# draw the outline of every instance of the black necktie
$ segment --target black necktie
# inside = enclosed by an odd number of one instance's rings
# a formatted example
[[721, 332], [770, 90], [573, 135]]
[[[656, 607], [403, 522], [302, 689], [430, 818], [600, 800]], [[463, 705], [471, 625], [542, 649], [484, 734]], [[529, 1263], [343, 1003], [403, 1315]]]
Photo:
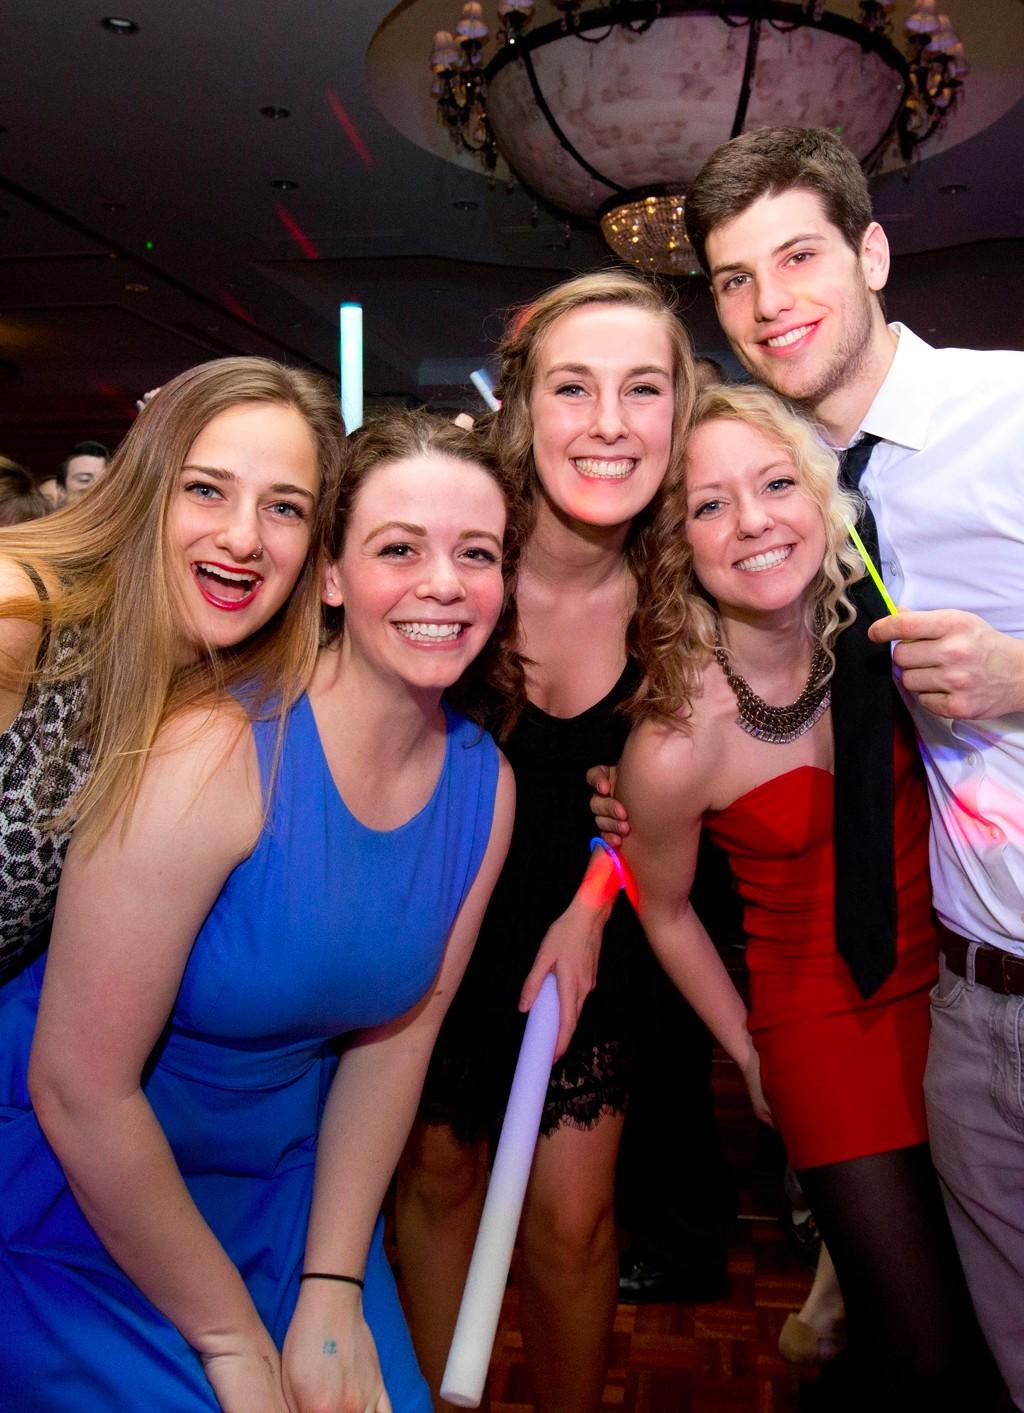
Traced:
[[[894, 712], [903, 708], [895, 702], [889, 647], [872, 644], [866, 635], [869, 624], [887, 612], [877, 590], [866, 575], [848, 592], [858, 616], [837, 638], [832, 700], [835, 752], [834, 813], [836, 945], [862, 995], [870, 996], [890, 974], [895, 963], [896, 913], [893, 822], [894, 807], [893, 748]], [[877, 438], [868, 434], [840, 457], [840, 484], [857, 489]], [[865, 506], [858, 527], [871, 558], [878, 557], [877, 529], [871, 511]]]
[[[839, 453], [839, 481], [844, 488], [859, 492], [861, 481], [874, 447], [880, 439], [873, 434], [864, 433], [854, 445]], [[869, 506], [865, 502], [859, 521], [858, 527], [863, 541], [873, 560], [877, 558], [878, 549], [877, 528]]]

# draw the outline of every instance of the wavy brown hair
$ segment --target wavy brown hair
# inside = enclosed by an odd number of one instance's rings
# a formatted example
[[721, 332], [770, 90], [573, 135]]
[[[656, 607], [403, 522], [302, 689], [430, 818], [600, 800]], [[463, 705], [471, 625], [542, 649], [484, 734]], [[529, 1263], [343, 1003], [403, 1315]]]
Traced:
[[[511, 315], [498, 348], [500, 361], [499, 390], [502, 405], [489, 424], [492, 441], [510, 475], [522, 487], [529, 506], [531, 529], [540, 486], [533, 450], [533, 425], [529, 406], [544, 338], [558, 319], [578, 309], [602, 303], [636, 308], [655, 317], [664, 326], [671, 346], [674, 414], [669, 466], [663, 485], [648, 507], [634, 518], [624, 551], [628, 567], [636, 585], [638, 605], [649, 593], [655, 559], [651, 531], [666, 490], [677, 478], [684, 440], [694, 402], [696, 377], [691, 339], [676, 314], [674, 297], [651, 280], [622, 270], [609, 270], [580, 276], [559, 284]], [[526, 701], [524, 695], [509, 703], [501, 720], [500, 735], [510, 732]], [[638, 655], [637, 624], [639, 615], [635, 610], [626, 629], [626, 650], [632, 655]]]
[[836, 227], [853, 253], [860, 255], [864, 235], [873, 218], [867, 181], [857, 157], [834, 132], [822, 128], [766, 127], [746, 132], [717, 147], [688, 188], [685, 211], [687, 233], [705, 275], [710, 273], [705, 244], [715, 229], [738, 216], [763, 196], [777, 196], [793, 189], [805, 189], [818, 197], [829, 222]]
[[[825, 556], [804, 608], [807, 631], [820, 640], [829, 661], [828, 677], [834, 669], [834, 643], [839, 633], [853, 620], [854, 610], [846, 591], [865, 571], [849, 538], [848, 523], [857, 519], [860, 499], [839, 487], [836, 455], [823, 444], [813, 423], [782, 398], [758, 385], [719, 385], [708, 387], [698, 397], [689, 435], [704, 423], [721, 420], [742, 422], [761, 432], [792, 461], [800, 484], [819, 508], [826, 536]], [[629, 707], [635, 718], [687, 716], [701, 688], [704, 670], [714, 647], [718, 620], [716, 606], [695, 577], [688, 537], [684, 450], [682, 480], [664, 500], [653, 530], [655, 549], [650, 595], [638, 605], [637, 654], [645, 676]]]
[[[83, 674], [89, 682], [88, 707], [79, 728], [89, 743], [93, 763], [81, 789], [55, 824], [76, 821], [77, 836], [94, 843], [118, 814], [135, 800], [150, 750], [162, 724], [179, 709], [213, 703], [228, 687], [253, 683], [252, 711], [281, 711], [302, 691], [312, 670], [317, 644], [324, 545], [340, 474], [345, 436], [335, 393], [321, 377], [253, 356], [216, 360], [185, 371], [162, 388], [142, 412], [113, 457], [106, 475], [78, 502], [44, 519], [0, 531], [0, 557], [32, 567], [48, 589], [45, 604], [29, 594], [0, 604], [0, 616], [25, 618], [46, 628], [42, 660], [27, 672], [4, 671], [4, 679], [23, 690], [31, 680], [43, 688]], [[289, 599], [257, 633], [229, 649], [202, 648], [183, 663], [181, 613], [169, 586], [166, 543], [167, 512], [190, 448], [200, 433], [219, 413], [246, 403], [272, 403], [294, 408], [303, 418], [315, 442], [320, 484], [307, 559]], [[63, 665], [58, 667], [58, 647], [70, 638], [76, 646]]]
[[[484, 649], [445, 694], [454, 707], [479, 724], [492, 724], [503, 716], [508, 704], [525, 697], [523, 665], [518, 648], [518, 622], [515, 591], [520, 559], [529, 521], [527, 502], [518, 481], [493, 452], [488, 434], [459, 426], [445, 416], [422, 410], [383, 415], [363, 426], [348, 438], [349, 456], [329, 537], [328, 552], [332, 559], [340, 557], [351, 512], [362, 485], [376, 467], [420, 457], [444, 457], [480, 468], [496, 481], [506, 503], [506, 525], [502, 549], [503, 602], [498, 622]], [[327, 608], [325, 641], [335, 642], [344, 632], [344, 608]]]

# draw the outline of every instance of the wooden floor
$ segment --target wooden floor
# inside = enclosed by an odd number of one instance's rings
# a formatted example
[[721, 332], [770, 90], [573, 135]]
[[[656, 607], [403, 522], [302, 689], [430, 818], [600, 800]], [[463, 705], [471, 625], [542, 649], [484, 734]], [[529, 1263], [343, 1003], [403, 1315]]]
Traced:
[[[730, 1247], [728, 1299], [703, 1305], [620, 1306], [616, 1318], [611, 1366], [601, 1408], [619, 1413], [794, 1413], [798, 1405], [797, 1381], [777, 1353], [776, 1342], [787, 1313], [801, 1308], [811, 1276], [778, 1221], [781, 1201], [777, 1149], [758, 1132], [738, 1072], [724, 1058], [715, 1067], [715, 1093], [726, 1156], [740, 1187], [740, 1214]], [[494, 1352], [489, 1383], [492, 1413], [533, 1413], [517, 1320], [518, 1292], [514, 1265]]]

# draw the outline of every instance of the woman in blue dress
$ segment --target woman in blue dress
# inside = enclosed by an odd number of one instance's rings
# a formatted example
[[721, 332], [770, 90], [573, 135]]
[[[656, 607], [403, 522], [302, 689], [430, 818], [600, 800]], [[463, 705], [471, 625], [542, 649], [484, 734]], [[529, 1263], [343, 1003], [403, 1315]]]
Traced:
[[341, 625], [319, 657], [308, 692], [287, 712], [283, 737], [247, 694], [176, 714], [161, 733], [133, 804], [89, 850], [71, 842], [49, 953], [4, 988], [0, 1005], [0, 1185], [0, 1305], [6, 1314], [0, 1405], [8, 1410], [281, 1413], [316, 1409], [427, 1410], [429, 1405], [380, 1244], [380, 1202], [411, 1123], [433, 1039], [467, 959], [511, 830], [512, 794], [508, 770], [485, 733], [441, 701], [447, 687], [476, 691], [515, 677], [512, 554], [502, 550], [510, 504], [500, 475], [471, 434], [416, 413], [358, 433], [342, 487], [337, 540], [323, 595]]
[[82, 837], [97, 837], [133, 793], [157, 731], [168, 713], [258, 675], [266, 690], [292, 701], [308, 679], [315, 658], [325, 531], [336, 496], [344, 433], [334, 391], [317, 375], [251, 356], [213, 360], [182, 372], [151, 397], [96, 486], [57, 515], [0, 530], [0, 984], [45, 949], [72, 822]]

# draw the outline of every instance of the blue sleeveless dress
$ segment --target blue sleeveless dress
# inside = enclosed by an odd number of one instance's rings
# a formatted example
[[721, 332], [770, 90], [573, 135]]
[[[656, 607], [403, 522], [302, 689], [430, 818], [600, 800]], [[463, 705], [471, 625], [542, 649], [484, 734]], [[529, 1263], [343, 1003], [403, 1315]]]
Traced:
[[[195, 941], [168, 1027], [151, 1057], [143, 1086], [199, 1209], [237, 1266], [274, 1341], [281, 1346], [298, 1295], [321, 1111], [337, 1064], [332, 1038], [397, 1017], [424, 996], [437, 972], [452, 922], [478, 871], [490, 833], [498, 771], [497, 749], [479, 728], [448, 710], [445, 760], [431, 800], [410, 821], [391, 831], [370, 830], [351, 816], [332, 781], [309, 702], [304, 696], [290, 715], [268, 822], [252, 855], [231, 873]], [[83, 1216], [29, 1106], [26, 1072], [46, 956], [0, 989], [0, 1406], [4, 1413], [99, 1413], [193, 1413], [220, 1408], [193, 1349], [114, 1264]], [[395, 1413], [429, 1413], [431, 1400], [419, 1373], [377, 1223], [368, 1259], [364, 1304]], [[265, 785], [276, 735], [272, 722], [253, 725]]]

